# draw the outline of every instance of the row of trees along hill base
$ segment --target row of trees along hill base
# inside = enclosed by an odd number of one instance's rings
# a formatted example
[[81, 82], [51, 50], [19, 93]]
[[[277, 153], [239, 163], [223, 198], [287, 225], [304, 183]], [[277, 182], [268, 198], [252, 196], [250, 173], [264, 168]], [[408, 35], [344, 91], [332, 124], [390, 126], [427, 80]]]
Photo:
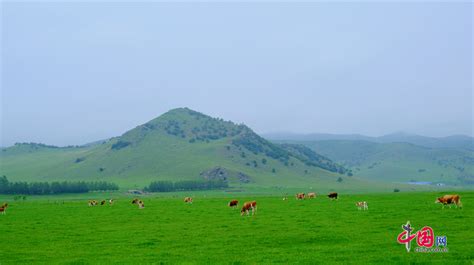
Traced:
[[0, 177], [0, 194], [18, 194], [41, 195], [53, 194], [70, 193], [86, 193], [92, 191], [111, 191], [119, 189], [118, 185], [108, 182], [103, 181], [87, 182], [83, 181], [71, 182], [72, 181], [54, 182], [49, 183], [47, 182], [9, 182], [5, 175], [4, 177]]
[[156, 181], [149, 184], [149, 186], [145, 187], [143, 191], [152, 192], [166, 192], [179, 191], [202, 190], [210, 190], [217, 189], [228, 188], [228, 184], [225, 180], [196, 181], [189, 180], [191, 181], [179, 181], [175, 182], [167, 181]]

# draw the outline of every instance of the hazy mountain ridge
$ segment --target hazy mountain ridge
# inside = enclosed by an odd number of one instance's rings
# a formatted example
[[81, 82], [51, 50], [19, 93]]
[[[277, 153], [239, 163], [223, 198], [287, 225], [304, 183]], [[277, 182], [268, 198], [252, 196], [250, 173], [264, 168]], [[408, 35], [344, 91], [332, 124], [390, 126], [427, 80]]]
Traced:
[[425, 147], [408, 143], [397, 142], [391, 143], [379, 143], [357, 140], [324, 140], [320, 141], [275, 141], [281, 143], [295, 143], [302, 144], [310, 148], [316, 152], [328, 157], [350, 169], [357, 175], [363, 178], [381, 180], [392, 182], [426, 181], [436, 183], [463, 185], [470, 185], [474, 184], [474, 152], [468, 149], [460, 148], [433, 148]]
[[454, 135], [443, 137], [431, 137], [399, 132], [376, 137], [367, 136], [359, 134], [329, 134], [319, 133], [305, 134], [287, 133], [281, 132], [283, 133], [271, 133], [263, 134], [262, 136], [270, 140], [279, 141], [313, 141], [336, 140], [364, 141], [378, 143], [394, 143], [398, 142], [403, 143], [408, 143], [431, 148], [458, 148], [474, 150], [474, 138], [466, 135]]

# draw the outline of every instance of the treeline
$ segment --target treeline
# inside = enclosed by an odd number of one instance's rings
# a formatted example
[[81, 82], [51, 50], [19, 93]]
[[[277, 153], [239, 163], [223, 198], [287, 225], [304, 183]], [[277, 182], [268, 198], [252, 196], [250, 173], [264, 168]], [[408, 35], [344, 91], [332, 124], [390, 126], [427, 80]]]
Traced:
[[36, 143], [32, 142], [28, 143], [27, 142], [19, 143], [18, 142], [13, 145], [18, 146], [28, 146], [34, 148], [34, 149], [45, 148], [59, 149], [64, 148], [78, 148], [82, 146], [76, 145], [70, 145], [62, 147], [40, 143]]
[[82, 181], [72, 182], [68, 181], [58, 182], [30, 182], [32, 183], [24, 182], [11, 182], [4, 176], [0, 178], [0, 194], [18, 194], [41, 195], [53, 194], [70, 193], [86, 193], [92, 191], [108, 191], [117, 190], [120, 188], [116, 184], [103, 181], [89, 182]]
[[155, 181], [149, 184], [148, 186], [143, 189], [148, 192], [166, 192], [179, 191], [202, 190], [210, 190], [215, 189], [228, 188], [228, 182], [221, 180], [212, 180], [208, 181], [179, 181], [175, 182], [167, 181]]

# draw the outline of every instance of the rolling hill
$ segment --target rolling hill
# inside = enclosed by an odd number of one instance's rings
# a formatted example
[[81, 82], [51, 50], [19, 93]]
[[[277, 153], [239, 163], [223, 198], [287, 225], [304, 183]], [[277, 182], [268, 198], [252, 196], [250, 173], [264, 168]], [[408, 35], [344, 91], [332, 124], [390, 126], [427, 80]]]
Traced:
[[170, 111], [148, 122], [126, 132], [120, 136], [82, 146], [58, 147], [32, 143], [22, 143], [0, 150], [0, 174], [7, 176], [10, 181], [101, 180], [114, 182], [125, 188], [142, 187], [156, 180], [171, 180], [224, 179], [234, 187], [248, 186], [283, 187], [305, 187], [309, 185], [320, 187], [367, 187], [373, 184], [350, 177], [352, 173], [342, 166], [302, 145], [294, 144], [281, 145], [272, 143], [257, 135], [247, 126], [211, 117], [186, 108], [178, 108]]
[[371, 180], [391, 182], [427, 182], [474, 187], [474, 152], [467, 148], [449, 148], [443, 147], [433, 148], [400, 142], [379, 143], [375, 142], [360, 140], [332, 140], [310, 141], [287, 140], [275, 142], [282, 143], [302, 144], [352, 170], [357, 176]]

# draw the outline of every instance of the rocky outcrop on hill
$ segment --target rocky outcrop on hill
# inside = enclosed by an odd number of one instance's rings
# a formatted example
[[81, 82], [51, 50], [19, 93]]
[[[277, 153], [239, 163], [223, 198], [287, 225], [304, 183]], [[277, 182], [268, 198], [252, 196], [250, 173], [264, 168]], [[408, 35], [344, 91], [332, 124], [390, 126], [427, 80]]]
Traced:
[[230, 178], [235, 177], [239, 182], [244, 183], [249, 183], [251, 179], [251, 177], [246, 174], [241, 172], [233, 173], [226, 169], [227, 168], [219, 167], [215, 167], [204, 171], [200, 173], [200, 176], [207, 180], [212, 180], [229, 181]]

